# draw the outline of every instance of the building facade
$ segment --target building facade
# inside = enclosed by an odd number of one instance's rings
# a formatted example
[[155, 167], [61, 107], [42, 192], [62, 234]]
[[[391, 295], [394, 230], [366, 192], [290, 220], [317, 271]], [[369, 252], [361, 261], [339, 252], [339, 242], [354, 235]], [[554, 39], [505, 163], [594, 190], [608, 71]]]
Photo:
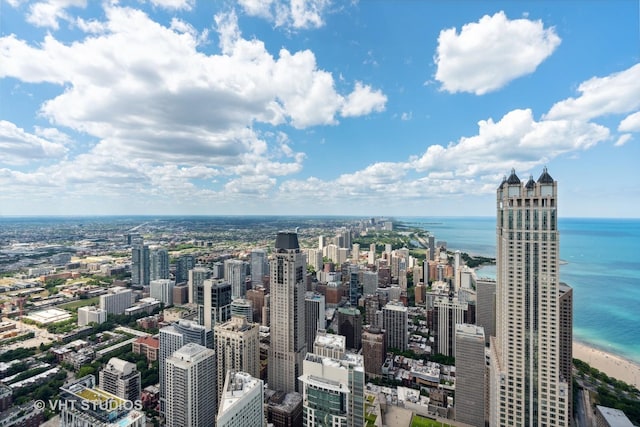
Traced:
[[99, 372], [99, 384], [102, 389], [119, 397], [122, 399], [134, 402], [140, 398], [141, 388], [141, 375], [134, 364], [115, 357], [110, 359], [104, 368]]
[[545, 169], [537, 181], [531, 177], [523, 184], [514, 171], [501, 184], [497, 190], [497, 228], [496, 335], [491, 341], [490, 390], [490, 425], [495, 426], [568, 426], [570, 422], [569, 406], [571, 379], [563, 376], [560, 363], [561, 347], [559, 288], [559, 234], [557, 226], [557, 211], [558, 203], [557, 184]]
[[123, 287], [113, 287], [109, 289], [107, 294], [100, 295], [100, 308], [108, 314], [123, 314], [127, 308], [132, 307], [132, 298], [133, 296], [131, 290]]
[[408, 313], [407, 309], [402, 303], [396, 302], [388, 302], [383, 308], [383, 327], [385, 331], [386, 339], [386, 345], [388, 349], [393, 348], [402, 351], [408, 350]]
[[245, 372], [228, 371], [224, 383], [223, 391], [219, 406], [217, 421], [217, 427], [263, 427], [265, 423], [264, 396], [264, 390], [263, 381]]
[[455, 331], [456, 351], [455, 355], [456, 377], [456, 389], [454, 406], [455, 408], [455, 420], [473, 426], [485, 426], [485, 406], [486, 372], [485, 341], [483, 328], [475, 325], [467, 324], [457, 324]]
[[[195, 343], [208, 348], [213, 348], [213, 333], [210, 329], [189, 320], [182, 320], [159, 330], [159, 372], [160, 394], [160, 411], [164, 413], [167, 393], [166, 387], [166, 376], [165, 372], [166, 364], [166, 360], [176, 351], [188, 343]], [[213, 396], [216, 390], [214, 387], [212, 394]]]
[[305, 339], [309, 347], [307, 351], [312, 351], [312, 346], [318, 330], [323, 330], [326, 328], [325, 311], [325, 297], [319, 293], [307, 292], [305, 298]]
[[270, 311], [271, 319], [270, 324], [271, 344], [269, 348], [268, 381], [269, 387], [274, 390], [289, 392], [299, 391], [298, 378], [302, 372], [302, 364], [306, 352], [304, 308], [306, 287], [305, 283], [306, 263], [304, 255], [299, 248], [297, 233], [279, 232], [276, 240], [274, 257], [270, 263]]
[[303, 373], [300, 378], [303, 388], [303, 426], [327, 425], [332, 426], [359, 427], [365, 425], [364, 414], [364, 390], [365, 378], [363, 356], [346, 352], [344, 345], [345, 341], [341, 335], [324, 334], [318, 336], [314, 345], [314, 353], [307, 353], [303, 366]]
[[248, 322], [246, 318], [242, 316], [233, 316], [229, 321], [216, 325], [214, 329], [214, 339], [216, 351], [217, 369], [218, 369], [217, 378], [218, 383], [217, 392], [218, 402], [223, 394], [223, 389], [227, 372], [231, 370], [245, 372], [254, 377], [259, 378], [260, 372], [259, 324]]
[[166, 361], [166, 381], [165, 426], [170, 427], [209, 427], [214, 425], [217, 412], [217, 402], [210, 398], [216, 391], [216, 365], [215, 354], [213, 350], [194, 343], [189, 343], [177, 350]]

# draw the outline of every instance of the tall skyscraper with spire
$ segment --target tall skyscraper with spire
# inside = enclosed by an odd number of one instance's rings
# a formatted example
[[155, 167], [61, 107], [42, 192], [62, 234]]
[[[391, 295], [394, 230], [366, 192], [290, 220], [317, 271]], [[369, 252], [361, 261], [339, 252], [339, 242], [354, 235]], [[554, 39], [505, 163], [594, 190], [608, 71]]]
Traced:
[[270, 269], [271, 341], [269, 351], [268, 374], [269, 389], [288, 392], [299, 392], [298, 378], [302, 373], [302, 365], [306, 352], [305, 327], [305, 295], [306, 287], [304, 282], [306, 267], [305, 257], [299, 247], [297, 234], [289, 232], [279, 232], [276, 240], [274, 257], [270, 262]]
[[557, 227], [557, 184], [545, 169], [537, 181], [531, 177], [523, 184], [513, 170], [497, 189], [497, 228], [496, 336], [491, 338], [490, 399], [490, 426], [568, 426], [570, 422], [569, 406], [571, 378], [566, 378], [561, 368], [562, 328], [559, 295], [559, 235]]

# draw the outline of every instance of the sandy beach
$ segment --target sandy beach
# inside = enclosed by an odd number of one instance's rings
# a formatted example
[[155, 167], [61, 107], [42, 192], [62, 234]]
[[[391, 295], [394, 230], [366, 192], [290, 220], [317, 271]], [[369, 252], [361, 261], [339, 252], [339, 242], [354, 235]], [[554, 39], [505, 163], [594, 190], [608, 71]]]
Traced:
[[573, 358], [581, 360], [587, 363], [591, 366], [612, 377], [633, 385], [637, 388], [640, 388], [640, 365], [623, 358], [599, 349], [594, 348], [580, 342], [573, 341]]

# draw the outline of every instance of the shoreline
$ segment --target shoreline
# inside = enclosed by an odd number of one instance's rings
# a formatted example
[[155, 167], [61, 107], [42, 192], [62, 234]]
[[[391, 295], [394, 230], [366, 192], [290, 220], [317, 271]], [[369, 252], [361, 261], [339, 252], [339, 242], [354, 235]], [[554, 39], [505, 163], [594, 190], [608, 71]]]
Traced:
[[632, 385], [640, 390], [640, 364], [583, 342], [574, 340], [573, 343], [573, 358], [579, 359], [609, 376]]

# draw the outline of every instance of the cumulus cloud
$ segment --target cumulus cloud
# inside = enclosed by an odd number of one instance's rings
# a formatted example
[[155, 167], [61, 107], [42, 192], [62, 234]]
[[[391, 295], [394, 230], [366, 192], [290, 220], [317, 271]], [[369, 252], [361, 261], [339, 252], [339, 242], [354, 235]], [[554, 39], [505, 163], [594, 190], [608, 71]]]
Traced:
[[331, 3], [330, 0], [239, 0], [238, 2], [247, 15], [259, 17], [266, 19], [271, 22], [277, 27], [284, 27], [298, 29], [321, 28], [324, 24], [323, 16], [327, 11]]
[[23, 129], [8, 121], [0, 120], [0, 163], [16, 165], [25, 164], [34, 160], [51, 159], [58, 159], [65, 155], [68, 150], [63, 143], [69, 140], [65, 135], [56, 130], [50, 129], [43, 129], [38, 132], [40, 136], [28, 133]]
[[459, 92], [468, 92], [480, 95], [502, 88], [516, 78], [533, 73], [540, 64], [554, 52], [561, 40], [553, 28], [544, 28], [543, 22], [526, 19], [509, 20], [503, 11], [491, 16], [485, 15], [477, 22], [467, 24], [462, 27], [459, 33], [456, 28], [445, 29], [440, 32], [435, 60], [437, 67], [435, 79], [440, 82], [443, 90], [454, 93]]
[[469, 137], [462, 137], [457, 143], [447, 146], [431, 145], [423, 155], [412, 162], [417, 171], [440, 172], [451, 170], [459, 177], [471, 177], [503, 170], [508, 170], [512, 167], [519, 169], [527, 169], [568, 152], [588, 149], [609, 137], [609, 129], [596, 124], [569, 120], [535, 121], [531, 110], [514, 110], [504, 115], [500, 121], [495, 122], [491, 119], [483, 120], [478, 123], [479, 131], [477, 135]]
[[204, 55], [196, 50], [202, 36], [192, 27], [174, 18], [169, 29], [153, 21], [142, 11], [121, 7], [106, 7], [105, 33], [67, 45], [48, 35], [39, 45], [32, 45], [11, 35], [0, 39], [1, 76], [11, 76], [27, 82], [48, 82], [64, 85], [67, 90], [42, 104], [41, 114], [52, 122], [101, 139], [91, 153], [102, 156], [134, 157], [148, 161], [181, 162], [188, 165], [206, 164], [220, 167], [237, 166], [247, 162], [276, 174], [291, 173], [300, 170], [303, 154], [290, 152], [284, 156], [294, 161], [289, 165], [271, 157], [260, 163], [259, 148], [264, 145], [253, 129], [254, 122], [275, 125], [287, 123], [298, 128], [337, 123], [336, 115], [356, 116], [382, 110], [386, 97], [380, 91], [357, 82], [354, 91], [343, 96], [337, 92], [332, 74], [319, 68], [312, 51], [291, 52], [281, 48], [278, 58], [271, 55], [260, 40], [243, 40], [234, 13], [216, 16], [223, 55]]
[[36, 26], [50, 28], [56, 30], [59, 28], [59, 21], [62, 20], [72, 21], [73, 20], [66, 10], [71, 7], [75, 7], [86, 8], [86, 0], [46, 0], [48, 1], [36, 2], [30, 5], [27, 15], [27, 21]]
[[618, 130], [622, 132], [640, 132], [640, 111], [627, 116], [623, 119], [618, 126]]
[[640, 64], [636, 64], [626, 70], [603, 77], [594, 77], [580, 84], [577, 91], [581, 93], [579, 97], [566, 99], [554, 104], [545, 117], [549, 119], [568, 118], [587, 120], [600, 116], [611, 114], [620, 114], [638, 110], [640, 106]]
[[366, 115], [373, 111], [380, 112], [384, 110], [387, 99], [386, 95], [383, 94], [381, 90], [372, 90], [371, 86], [362, 84], [361, 82], [356, 82], [354, 90], [346, 99], [341, 111], [342, 116], [346, 117]]
[[169, 10], [190, 10], [194, 7], [195, 0], [150, 0], [151, 4], [155, 6]]
[[614, 145], [617, 147], [623, 146], [624, 145], [633, 138], [631, 134], [624, 134], [620, 136]]

